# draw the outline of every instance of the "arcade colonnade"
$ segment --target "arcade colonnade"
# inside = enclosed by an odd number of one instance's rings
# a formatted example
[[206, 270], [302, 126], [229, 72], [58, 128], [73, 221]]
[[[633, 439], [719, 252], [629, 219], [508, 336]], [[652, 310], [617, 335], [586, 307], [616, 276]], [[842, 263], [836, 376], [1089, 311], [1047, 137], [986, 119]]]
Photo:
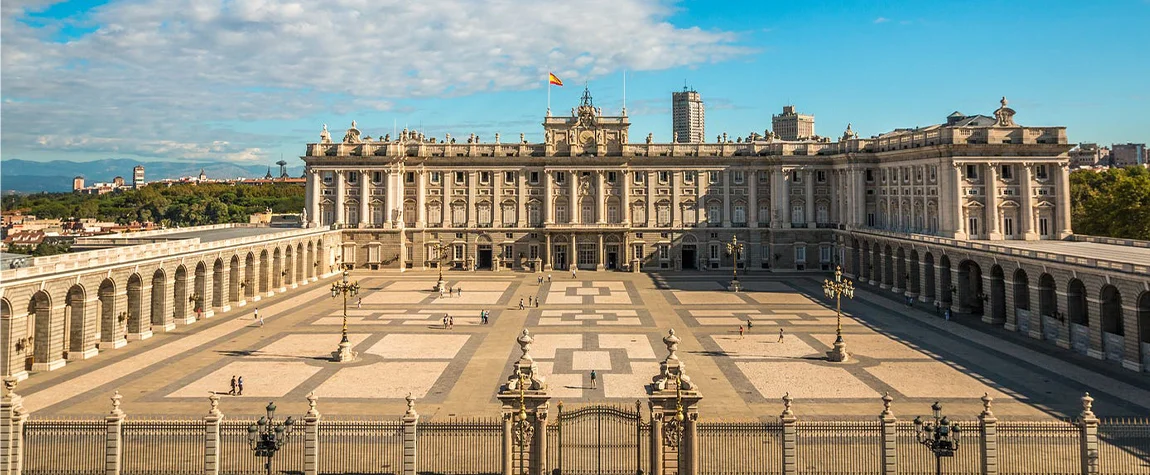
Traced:
[[847, 250], [843, 270], [859, 281], [933, 307], [938, 312], [966, 313], [981, 316], [981, 321], [1096, 358], [1115, 362], [1130, 370], [1150, 372], [1150, 290], [1145, 277], [1103, 269], [1091, 270], [1085, 267], [998, 253], [912, 241], [863, 232], [841, 234], [842, 244]]
[[32, 371], [50, 371], [65, 366], [68, 361], [87, 359], [150, 337], [156, 332], [170, 331], [178, 325], [186, 325], [315, 281], [338, 271], [338, 257], [332, 250], [339, 244], [339, 233], [310, 230], [293, 236], [191, 253], [131, 259], [135, 246], [112, 249], [130, 257], [115, 264], [86, 267], [53, 275], [48, 265], [41, 273], [32, 268], [27, 279], [6, 277], [0, 300], [0, 338], [4, 343], [3, 374], [23, 379]]

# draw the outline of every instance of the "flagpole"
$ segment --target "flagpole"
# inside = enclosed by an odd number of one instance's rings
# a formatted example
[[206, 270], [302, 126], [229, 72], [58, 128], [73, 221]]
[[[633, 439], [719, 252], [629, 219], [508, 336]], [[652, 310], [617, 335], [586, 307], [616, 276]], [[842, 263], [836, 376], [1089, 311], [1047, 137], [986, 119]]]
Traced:
[[550, 108], [551, 94], [551, 90], [550, 71], [547, 80], [547, 116], [550, 117], [551, 113]]
[[626, 69], [623, 72], [623, 100], [622, 115], [626, 117]]

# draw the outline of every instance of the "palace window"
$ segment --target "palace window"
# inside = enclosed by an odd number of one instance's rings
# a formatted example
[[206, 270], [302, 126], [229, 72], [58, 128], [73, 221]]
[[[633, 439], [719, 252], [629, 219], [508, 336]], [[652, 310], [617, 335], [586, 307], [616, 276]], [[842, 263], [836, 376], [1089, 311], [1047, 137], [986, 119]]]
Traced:
[[416, 183], [415, 182], [415, 173], [413, 172], [406, 172], [405, 177], [405, 183], [410, 184]]
[[707, 221], [709, 225], [718, 225], [721, 221], [721, 216], [720, 207], [718, 203], [712, 203], [708, 206], [707, 215]]
[[568, 223], [567, 215], [568, 217], [566, 205], [562, 204], [555, 204], [555, 221], [558, 223]]
[[720, 181], [720, 173], [717, 171], [710, 171], [709, 174], [709, 183], [713, 184], [721, 182]]
[[1005, 236], [1014, 236], [1014, 221], [1013, 217], [1003, 217], [1003, 228]]
[[796, 263], [806, 263], [806, 247], [803, 245], [796, 244], [795, 249], [795, 259]]
[[537, 171], [531, 171], [529, 177], [529, 183], [533, 185], [537, 185], [539, 182], [539, 172]]
[[643, 259], [645, 256], [644, 248], [644, 244], [633, 244], [632, 249], [633, 254], [632, 255], [632, 259]]
[[874, 170], [872, 169], [869, 169], [865, 170], [865, 180], [872, 183], [875, 181], [874, 174]]
[[816, 209], [816, 223], [825, 223], [829, 222], [828, 213], [828, 206], [824, 203], [818, 203]]
[[644, 181], [645, 176], [645, 172], [637, 171], [633, 174], [634, 179], [634, 183], [638, 184], [642, 184]]
[[329, 171], [325, 171], [323, 172], [322, 173], [322, 180], [325, 185], [331, 185], [333, 182], [334, 176], [333, 172]]
[[667, 203], [662, 203], [657, 206], [657, 226], [671, 226], [671, 212], [670, 207]]
[[584, 224], [591, 224], [595, 222], [595, 214], [593, 205], [590, 203], [583, 203], [581, 210], [581, 222]]
[[482, 184], [488, 184], [491, 180], [490, 181], [491, 176], [490, 172], [484, 171], [479, 173], [479, 182]]
[[1013, 177], [1012, 169], [1011, 165], [1001, 165], [1001, 178], [1004, 180], [1011, 180]]
[[454, 173], [454, 182], [457, 184], [462, 184], [466, 181], [466, 176], [465, 172], [459, 171], [458, 171]]
[[802, 174], [797, 170], [792, 170], [791, 173], [792, 182], [797, 184], [801, 184], [802, 182]]
[[[502, 207], [502, 221], [505, 226], [514, 226], [517, 220], [516, 207], [513, 203], [505, 203]], [[512, 237], [509, 232], [508, 236], [509, 240]]]
[[817, 183], [825, 183], [827, 182], [827, 178], [826, 171], [822, 170], [818, 170], [817, 172], [816, 170], [816, 179]]
[[761, 205], [758, 209], [758, 223], [763, 224], [769, 223], [771, 218], [771, 214], [770, 207], [766, 205]]
[[973, 216], [968, 218], [968, 232], [971, 237], [977, 236], [979, 234], [978, 230], [979, 226], [978, 217]]
[[606, 179], [607, 183], [612, 184], [612, 185], [616, 183], [617, 179], [617, 172], [612, 171], [608, 171], [607, 174]]
[[533, 244], [529, 246], [529, 258], [533, 260], [539, 258], [539, 245], [535, 244]]
[[607, 218], [609, 223], [619, 223], [619, 209], [618, 205], [614, 204], [610, 204], [607, 208]]
[[832, 247], [828, 246], [820, 246], [820, 263], [827, 263], [831, 262], [832, 258]]
[[758, 180], [757, 178], [758, 183], [763, 184], [767, 183], [769, 178], [767, 173], [761, 172], [758, 175]]
[[492, 213], [491, 204], [484, 202], [485, 203], [480, 203], [476, 206], [477, 210], [478, 224], [480, 226], [492, 226]]
[[744, 171], [740, 170], [734, 170], [733, 173], [733, 180], [735, 184], [743, 184], [745, 176]]
[[670, 172], [666, 171], [659, 171], [658, 173], [658, 177], [659, 183], [664, 184], [668, 183], [670, 180]]
[[540, 206], [536, 203], [532, 203], [528, 205], [528, 213], [529, 225], [534, 226], [538, 226], [542, 224], [542, 222], [540, 210]]
[[1047, 170], [1047, 166], [1044, 164], [1035, 165], [1035, 175], [1037, 179], [1047, 179], [1048, 177]]
[[1046, 236], [1050, 235], [1050, 231], [1049, 220], [1047, 217], [1039, 217], [1039, 235]]
[[508, 171], [504, 173], [504, 182], [508, 184], [510, 184], [514, 183], [516, 175], [516, 172]]
[[462, 226], [466, 225], [467, 217], [467, 211], [462, 203], [457, 203], [452, 205], [452, 224], [455, 226]]
[[442, 175], [441, 172], [435, 171], [434, 171], [430, 173], [430, 182], [434, 184], [436, 184], [440, 183], [442, 179]]
[[695, 181], [696, 176], [696, 172], [692, 171], [687, 171], [683, 173], [683, 179], [684, 183], [694, 183]]
[[379, 184], [383, 182], [383, 172], [379, 171], [374, 171], [372, 174], [372, 182], [375, 184]]
[[929, 180], [933, 182], [934, 181], [936, 180], [937, 174], [937, 166], [933, 165], [930, 166]]
[[358, 172], [354, 171], [348, 171], [347, 174], [347, 182], [350, 184], [355, 184], [358, 182], [359, 174]]
[[561, 185], [565, 183], [566, 179], [566, 173], [564, 172], [555, 172], [555, 177], [554, 175], [555, 182], [556, 184]]
[[804, 205], [792, 205], [792, 216], [791, 222], [794, 224], [805, 224], [805, 220]]
[[454, 260], [464, 260], [464, 244], [457, 244], [453, 246]]
[[718, 260], [720, 257], [719, 252], [719, 248], [718, 244], [710, 244], [709, 249], [710, 260]]
[[966, 178], [970, 180], [976, 180], [978, 177], [978, 166], [974, 164], [966, 164]]
[[669, 260], [669, 246], [665, 245], [658, 245], [658, 255], [661, 260]]
[[747, 221], [746, 218], [746, 209], [745, 205], [738, 204], [734, 206], [732, 222], [738, 225], [745, 225]]

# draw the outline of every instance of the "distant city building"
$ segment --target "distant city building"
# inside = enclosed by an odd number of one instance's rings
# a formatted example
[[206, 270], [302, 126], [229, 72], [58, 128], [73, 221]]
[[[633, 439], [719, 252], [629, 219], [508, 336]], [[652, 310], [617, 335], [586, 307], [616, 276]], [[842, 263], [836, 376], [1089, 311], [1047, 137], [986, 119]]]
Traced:
[[133, 168], [133, 175], [132, 184], [134, 189], [137, 189], [145, 185], [145, 169], [142, 165], [138, 165]]
[[675, 143], [703, 143], [705, 138], [704, 104], [699, 93], [695, 90], [684, 87], [682, 92], [672, 92], [673, 112], [673, 137]]
[[1069, 152], [1069, 163], [1072, 168], [1088, 168], [1108, 164], [1110, 156], [1110, 148], [1102, 147], [1095, 143], [1081, 143]]
[[1146, 145], [1141, 143], [1128, 143], [1124, 144], [1112, 144], [1110, 154], [1110, 164], [1116, 167], [1145, 166], [1147, 162], [1146, 151]]
[[85, 188], [85, 181], [84, 177], [80, 176], [76, 176], [73, 180], [73, 192], [79, 192]]
[[201, 169], [201, 170], [198, 176], [198, 181], [203, 182], [207, 181], [207, 177], [204, 169]]
[[774, 133], [779, 139], [787, 141], [804, 140], [809, 139], [815, 136], [815, 119], [813, 115], [803, 114], [796, 113], [793, 105], [783, 106], [782, 114], [772, 116], [772, 129]]
[[112, 183], [115, 188], [120, 188], [124, 187], [125, 181], [125, 179], [121, 176], [117, 176], [113, 179]]

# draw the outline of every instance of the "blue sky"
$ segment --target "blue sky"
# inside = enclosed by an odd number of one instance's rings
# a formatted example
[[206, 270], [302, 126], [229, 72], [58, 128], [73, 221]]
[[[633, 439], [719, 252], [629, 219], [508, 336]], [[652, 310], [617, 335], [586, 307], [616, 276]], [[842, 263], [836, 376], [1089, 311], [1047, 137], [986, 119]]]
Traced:
[[627, 104], [634, 136], [670, 140], [670, 92], [688, 85], [702, 93], [707, 109], [707, 135], [760, 133], [770, 125], [770, 116], [788, 103], [817, 117], [816, 132], [837, 138], [849, 121], [861, 136], [940, 121], [952, 111], [990, 114], [1005, 95], [1022, 125], [1066, 125], [1071, 141], [1150, 142], [1150, 52], [1150, 0], [951, 2], [901, 1], [856, 2], [731, 2], [632, 0], [458, 2], [453, 0], [389, 1], [140, 0], [78, 1], [12, 0], [2, 13], [2, 158], [87, 160], [112, 157], [265, 163], [301, 154], [326, 122], [337, 139], [354, 118], [366, 135], [378, 136], [406, 125], [431, 135], [527, 137], [539, 141], [546, 104], [545, 72], [553, 69], [568, 85], [551, 89], [553, 114], [570, 112], [587, 82], [598, 106], [613, 115], [623, 104], [622, 74], [627, 71]]

